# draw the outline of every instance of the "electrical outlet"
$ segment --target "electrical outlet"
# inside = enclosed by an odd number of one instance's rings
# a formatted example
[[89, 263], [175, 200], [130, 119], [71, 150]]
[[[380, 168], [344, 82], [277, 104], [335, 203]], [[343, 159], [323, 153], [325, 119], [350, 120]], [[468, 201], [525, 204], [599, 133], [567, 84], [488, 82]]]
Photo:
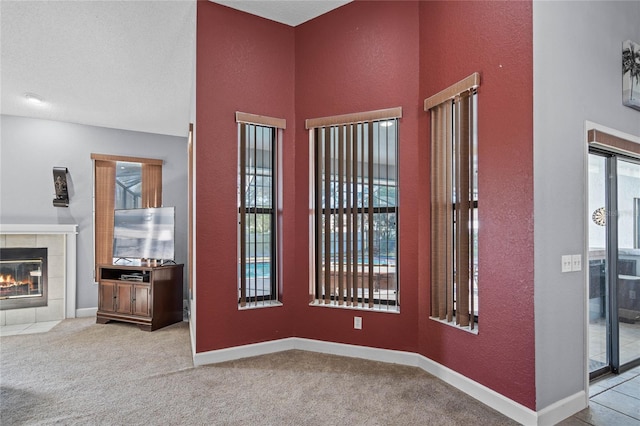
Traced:
[[562, 255], [562, 259], [561, 257], [562, 262], [561, 264], [562, 268], [561, 269], [562, 273], [569, 272], [573, 271], [572, 270], [572, 255]]
[[578, 255], [572, 255], [572, 266], [571, 270], [574, 271], [581, 271], [582, 269], [582, 258], [580, 254], [576, 254]]
[[354, 317], [354, 329], [362, 329], [362, 317]]
[[632, 290], [630, 290], [629, 293], [629, 297], [631, 300], [635, 300], [636, 298], [636, 291]]

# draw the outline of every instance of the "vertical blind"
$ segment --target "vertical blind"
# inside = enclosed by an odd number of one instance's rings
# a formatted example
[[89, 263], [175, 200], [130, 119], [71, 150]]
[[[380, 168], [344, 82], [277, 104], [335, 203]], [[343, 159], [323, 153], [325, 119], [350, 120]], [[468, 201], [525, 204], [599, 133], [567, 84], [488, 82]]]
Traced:
[[98, 265], [105, 264], [111, 264], [113, 257], [113, 228], [115, 197], [115, 161], [95, 160], [94, 164], [95, 170], [95, 226], [95, 261], [96, 275]]
[[162, 164], [158, 164], [142, 163], [142, 208], [151, 207], [158, 207], [162, 206]]
[[475, 124], [474, 99], [479, 82], [479, 75], [475, 73], [460, 82], [425, 100], [425, 110], [430, 111], [431, 123], [431, 315], [447, 322], [455, 321], [460, 326], [474, 328], [474, 314], [477, 310], [476, 290], [477, 258], [477, 149], [474, 132]]
[[277, 129], [284, 129], [287, 124], [284, 120], [238, 112], [235, 117], [238, 124], [238, 227], [239, 240], [238, 259], [238, 299], [240, 307], [264, 305], [271, 301], [278, 300], [277, 226], [276, 209], [278, 176], [277, 172]]
[[397, 256], [397, 131], [401, 108], [307, 120], [307, 128], [312, 129], [314, 144], [314, 161], [315, 247], [315, 297], [321, 303], [372, 308], [376, 305], [396, 309], [398, 305]]

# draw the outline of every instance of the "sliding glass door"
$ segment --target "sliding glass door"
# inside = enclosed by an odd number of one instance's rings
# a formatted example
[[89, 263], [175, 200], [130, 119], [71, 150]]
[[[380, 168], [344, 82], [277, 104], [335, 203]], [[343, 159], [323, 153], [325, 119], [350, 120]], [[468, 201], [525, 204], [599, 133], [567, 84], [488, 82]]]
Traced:
[[640, 164], [617, 159], [617, 182], [618, 226], [618, 264], [617, 297], [619, 340], [619, 361], [622, 366], [640, 359], [640, 237]]
[[589, 370], [591, 374], [604, 370], [608, 371], [611, 355], [609, 349], [608, 329], [607, 325], [609, 316], [607, 269], [607, 237], [606, 182], [606, 157], [593, 154], [589, 154], [589, 210], [591, 217], [589, 224], [589, 283], [588, 288], [589, 330]]
[[640, 363], [640, 162], [605, 151], [599, 152], [594, 150], [589, 155], [589, 213], [591, 219], [589, 223], [589, 371], [591, 378], [610, 371], [617, 373], [623, 369]]

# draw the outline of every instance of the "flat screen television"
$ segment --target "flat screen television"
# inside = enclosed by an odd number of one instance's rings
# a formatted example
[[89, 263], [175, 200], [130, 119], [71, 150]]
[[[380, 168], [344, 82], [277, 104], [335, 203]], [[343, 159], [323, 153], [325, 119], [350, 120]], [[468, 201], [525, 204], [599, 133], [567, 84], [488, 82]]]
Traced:
[[139, 260], [144, 259], [152, 259], [164, 262], [174, 260], [175, 209], [175, 207], [156, 207], [154, 208], [120, 209], [114, 211], [113, 254], [114, 260], [125, 259]]

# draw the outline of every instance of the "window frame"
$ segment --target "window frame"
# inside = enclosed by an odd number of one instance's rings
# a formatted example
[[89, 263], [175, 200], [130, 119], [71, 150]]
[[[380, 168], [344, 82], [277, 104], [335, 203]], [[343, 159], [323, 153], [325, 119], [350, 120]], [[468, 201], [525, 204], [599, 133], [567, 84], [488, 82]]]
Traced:
[[[398, 169], [399, 135], [399, 119], [403, 116], [401, 107], [306, 120], [306, 126], [310, 135], [310, 202], [312, 209], [310, 220], [310, 267], [310, 303], [314, 305], [396, 312], [400, 310], [399, 249], [399, 177]], [[340, 170], [337, 181], [331, 179], [328, 186], [323, 183], [326, 170], [331, 170], [331, 162], [350, 163], [347, 159], [337, 160], [333, 157], [319, 154], [323, 148], [320, 144], [338, 143], [338, 150], [347, 149], [348, 144], [356, 145], [356, 126], [362, 126], [361, 140], [362, 152], [353, 148], [358, 155], [370, 150], [373, 159], [373, 136], [374, 122], [394, 121], [395, 145], [393, 154], [395, 159], [393, 180], [396, 193], [394, 206], [374, 206], [375, 186], [389, 186], [382, 183], [376, 183], [373, 162], [368, 163], [367, 178], [362, 168], [355, 174], [353, 169]], [[385, 273], [388, 292], [390, 275], [395, 279], [395, 298], [385, 300], [380, 296], [368, 297], [364, 291], [374, 294], [374, 263], [367, 260], [374, 257], [374, 225], [374, 214], [395, 214], [395, 271], [391, 274]], [[338, 251], [348, 259], [353, 250], [352, 246], [359, 236], [355, 240], [347, 233], [366, 232], [362, 239], [370, 242], [367, 253], [363, 253], [362, 279], [358, 280], [359, 271], [355, 265], [356, 253], [352, 263], [348, 260], [338, 263], [338, 283], [331, 283], [332, 271], [324, 266], [333, 248], [331, 240], [321, 236], [333, 233], [329, 220], [324, 220], [328, 213], [329, 218], [338, 217], [338, 241], [347, 239], [343, 244], [337, 243]], [[366, 196], [365, 191], [368, 195], [368, 205], [357, 206], [358, 193], [362, 193], [362, 203]], [[325, 200], [342, 200], [337, 206], [323, 204], [323, 195]], [[367, 226], [359, 231], [354, 230], [356, 224], [364, 224], [366, 219]], [[351, 172], [358, 181], [348, 181]], [[357, 161], [358, 168], [364, 167], [365, 162]], [[331, 138], [335, 131], [336, 140], [332, 143]], [[364, 141], [366, 125], [368, 141]], [[354, 188], [349, 196], [349, 185]], [[343, 296], [334, 294], [335, 289]], [[321, 143], [321, 132], [325, 132]], [[358, 216], [362, 216], [362, 221], [358, 222]], [[348, 227], [352, 219], [354, 226]], [[366, 272], [368, 283], [364, 283]], [[339, 188], [330, 188], [336, 184]], [[359, 289], [363, 294], [356, 294]], [[367, 263], [363, 263], [366, 255]], [[347, 219], [345, 226], [344, 215]], [[343, 273], [345, 282], [343, 287]]]
[[[474, 73], [464, 79], [424, 100], [424, 110], [430, 113], [431, 121], [431, 318], [477, 333], [479, 315], [478, 302], [474, 299], [478, 289], [478, 260], [477, 246], [479, 235], [476, 223], [479, 219], [477, 174], [478, 170], [477, 104], [480, 79], [479, 73]], [[457, 227], [461, 223], [468, 223], [467, 227]], [[466, 280], [466, 284], [462, 287], [458, 282]]]
[[[281, 238], [281, 230], [278, 225], [281, 208], [281, 160], [282, 132], [286, 127], [286, 120], [241, 112], [236, 112], [236, 120], [238, 127], [238, 243], [238, 273], [237, 282], [238, 298], [237, 302], [239, 309], [281, 305], [280, 260], [279, 246]], [[246, 270], [247, 262], [246, 242], [247, 235], [245, 223], [246, 214], [256, 216], [265, 214], [270, 216], [269, 232], [269, 295], [257, 295], [257, 287], [255, 287], [256, 295], [248, 297], [247, 276]], [[257, 180], [259, 176], [256, 171], [254, 175], [247, 174], [246, 159], [244, 154], [247, 150], [246, 143], [250, 136], [246, 132], [254, 129], [254, 145], [258, 127], [270, 133], [270, 157], [269, 161], [271, 182], [270, 189], [270, 207], [259, 206], [247, 207], [246, 202], [247, 186], [246, 176], [252, 176], [256, 183], [252, 187], [257, 190]], [[254, 253], [253, 260], [256, 263], [257, 257]], [[257, 279], [257, 265], [255, 274]]]
[[93, 224], [94, 244], [93, 248], [94, 268], [94, 281], [98, 277], [98, 266], [103, 264], [110, 265], [113, 261], [113, 221], [115, 205], [116, 177], [116, 166], [118, 162], [140, 163], [142, 167], [142, 207], [162, 207], [162, 168], [164, 161], [160, 159], [112, 155], [107, 154], [91, 153], [90, 157], [93, 163]]

